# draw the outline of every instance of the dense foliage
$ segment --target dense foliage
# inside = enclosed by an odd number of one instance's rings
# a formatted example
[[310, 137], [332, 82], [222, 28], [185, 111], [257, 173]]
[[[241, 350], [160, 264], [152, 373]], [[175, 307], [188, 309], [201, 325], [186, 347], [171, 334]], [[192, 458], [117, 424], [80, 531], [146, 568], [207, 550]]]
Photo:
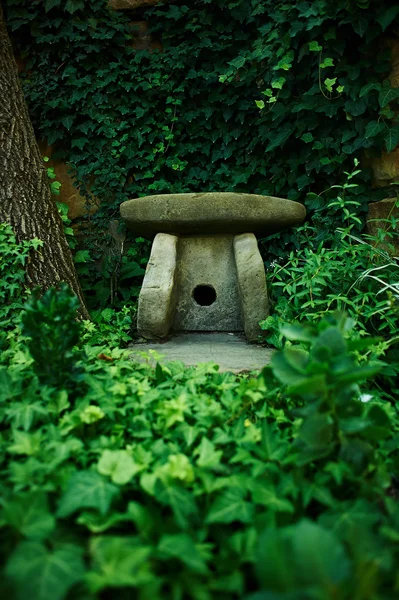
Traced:
[[[11, 340], [9, 351], [3, 353], [0, 368], [1, 471], [0, 550], [3, 568], [0, 586], [3, 597], [19, 599], [31, 595], [35, 600], [90, 599], [174, 599], [329, 600], [394, 600], [399, 590], [397, 574], [399, 523], [398, 499], [399, 427], [396, 401], [388, 402], [373, 381], [377, 373], [394, 381], [399, 365], [372, 359], [359, 364], [356, 355], [372, 352], [375, 339], [362, 340], [350, 333], [353, 323], [343, 315], [329, 316], [316, 327], [285, 326], [281, 333], [290, 341], [258, 378], [238, 378], [232, 374], [218, 374], [216, 364], [187, 369], [181, 364], [135, 364], [124, 351], [89, 344], [74, 350], [74, 331], [79, 327], [68, 312], [74, 301], [67, 290], [48, 290], [40, 302], [32, 296], [22, 316], [25, 337]], [[69, 320], [72, 333], [56, 351], [49, 352], [61, 335], [57, 324]], [[46, 319], [48, 327], [34, 328], [29, 324]], [[41, 343], [48, 356], [36, 351]], [[70, 381], [70, 372], [81, 373]]]
[[[138, 25], [130, 24], [128, 13], [108, 10], [106, 0], [6, 0], [7, 16], [14, 43], [25, 65], [22, 76], [29, 107], [38, 135], [54, 145], [73, 168], [82, 191], [101, 200], [100, 211], [89, 221], [101, 223], [106, 231], [110, 220], [117, 218], [119, 202], [131, 197], [162, 192], [223, 190], [254, 192], [283, 196], [305, 202], [310, 216], [325, 211], [329, 196], [318, 194], [342, 179], [342, 172], [350, 169], [354, 157], [395, 148], [399, 138], [399, 129], [394, 116], [399, 89], [391, 89], [387, 76], [390, 70], [390, 37], [395, 33], [399, 6], [379, 0], [325, 0], [294, 2], [220, 0], [172, 3], [166, 2], [143, 10], [132, 18], [145, 21], [154, 40], [161, 43], [163, 51], [134, 48]], [[104, 280], [96, 282], [95, 260], [104, 254], [97, 230], [88, 247], [89, 232], [85, 232], [87, 255], [80, 275], [93, 306], [104, 305], [112, 300], [111, 281], [119, 267], [115, 260], [100, 265]], [[369, 170], [365, 167], [355, 192], [361, 222], [370, 200], [381, 197], [380, 191], [371, 189]], [[139, 259], [136, 270], [119, 283], [121, 290], [118, 301], [134, 300], [141, 263]], [[289, 231], [264, 247], [269, 253], [283, 255], [283, 246], [293, 240]], [[142, 254], [142, 240], [133, 241], [133, 251]]]

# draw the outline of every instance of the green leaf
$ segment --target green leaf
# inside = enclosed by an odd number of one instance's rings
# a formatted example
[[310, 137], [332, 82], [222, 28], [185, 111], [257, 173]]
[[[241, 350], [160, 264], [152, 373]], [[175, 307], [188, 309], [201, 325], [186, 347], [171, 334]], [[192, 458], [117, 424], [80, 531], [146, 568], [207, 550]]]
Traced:
[[306, 143], [309, 143], [313, 141], [314, 139], [313, 134], [309, 132], [307, 133], [302, 135], [300, 139]]
[[93, 471], [80, 471], [75, 473], [70, 477], [67, 488], [62, 497], [56, 514], [60, 517], [66, 517], [78, 510], [82, 508], [94, 508], [104, 515], [108, 512], [112, 500], [119, 492], [119, 488], [108, 482], [100, 475]]
[[46, 493], [41, 492], [31, 492], [19, 496], [15, 496], [10, 500], [3, 503], [3, 517], [6, 523], [17, 530], [20, 534], [28, 538], [39, 540], [46, 539], [55, 527], [55, 519], [49, 510]]
[[312, 52], [318, 52], [322, 51], [323, 47], [319, 45], [317, 41], [313, 41], [309, 43], [309, 50]]
[[125, 450], [116, 450], [114, 451], [106, 449], [102, 454], [97, 467], [99, 474], [110, 476], [114, 484], [123, 485], [128, 483], [136, 473], [141, 470], [140, 466], [136, 465], [130, 454]]
[[278, 77], [280, 78], [274, 79], [271, 83], [271, 87], [275, 89], [282, 89], [285, 82], [286, 82], [286, 78], [282, 77]]
[[67, 0], [66, 4], [65, 5], [65, 10], [70, 13], [72, 14], [78, 10], [80, 9], [84, 9], [84, 2], [81, 0]]
[[187, 528], [190, 522], [190, 518], [196, 515], [197, 509], [194, 498], [189, 492], [177, 484], [168, 482], [162, 482], [158, 480], [155, 487], [155, 495], [161, 504], [168, 505], [172, 510], [175, 518], [178, 525], [183, 529]]
[[369, 83], [363, 86], [360, 91], [359, 93], [359, 97], [362, 97], [366, 95], [371, 91], [373, 90], [380, 91], [381, 89], [381, 83], [375, 82], [371, 83]]
[[256, 106], [260, 109], [262, 110], [265, 106], [265, 102], [262, 100], [255, 100]]
[[52, 8], [56, 6], [60, 6], [61, 2], [61, 0], [45, 0], [45, 5], [44, 3], [45, 11], [47, 12]]
[[90, 250], [78, 250], [74, 256], [74, 262], [78, 264], [78, 263], [82, 263], [89, 262], [93, 259], [91, 259]]
[[320, 64], [320, 68], [334, 67], [334, 62], [332, 58], [327, 58], [321, 63]]
[[331, 92], [333, 91], [333, 87], [335, 84], [337, 80], [336, 76], [335, 78], [327, 78], [324, 80], [324, 84], [329, 92]]
[[93, 536], [90, 541], [90, 553], [94, 570], [87, 573], [85, 578], [88, 582], [90, 590], [95, 593], [107, 588], [137, 587], [150, 583], [154, 576], [151, 572], [151, 562], [149, 558], [152, 550], [148, 545], [143, 545], [139, 537], [130, 536]]
[[61, 118], [61, 122], [66, 128], [66, 129], [70, 130], [74, 121], [74, 117], [70, 115], [68, 116], [67, 116], [62, 119]]
[[186, 565], [191, 571], [201, 574], [206, 574], [208, 569], [200, 553], [191, 538], [185, 534], [177, 534], [173, 535], [163, 535], [159, 542], [157, 550], [168, 557], [177, 558]]
[[389, 8], [386, 8], [382, 13], [377, 16], [377, 22], [381, 25], [382, 29], [384, 32], [387, 28], [394, 20], [399, 13], [399, 7], [398, 5], [394, 5]]
[[209, 524], [214, 523], [231, 523], [235, 521], [239, 521], [244, 523], [248, 523], [252, 521], [254, 510], [253, 505], [243, 500], [247, 491], [239, 488], [230, 488], [225, 491], [219, 496], [216, 499], [211, 506], [206, 518], [205, 522]]
[[392, 151], [398, 146], [399, 140], [399, 125], [393, 127], [391, 127], [386, 134], [384, 139], [387, 152], [391, 152]]
[[282, 147], [288, 139], [292, 133], [292, 129], [290, 125], [286, 124], [288, 125], [283, 126], [277, 131], [267, 147], [266, 150], [268, 152], [278, 147]]
[[315, 523], [305, 520], [294, 526], [291, 542], [294, 555], [294, 564], [298, 579], [302, 584], [314, 586], [318, 584], [324, 587], [336, 585], [347, 580], [351, 571], [351, 566], [343, 544], [335, 537], [333, 533], [324, 529]]
[[380, 133], [385, 129], [385, 125], [383, 123], [376, 121], [370, 121], [367, 125], [365, 132], [365, 138], [368, 139], [374, 137]]
[[291, 385], [302, 382], [306, 374], [306, 367], [308, 360], [308, 353], [297, 348], [286, 348], [281, 352], [273, 354], [271, 359], [270, 366], [275, 376], [284, 384]]
[[399, 98], [399, 88], [392, 88], [389, 81], [385, 81], [380, 91], [379, 96], [379, 103], [381, 108], [383, 108], [390, 103], [390, 102]]
[[197, 466], [211, 469], [220, 466], [222, 456], [224, 455], [222, 450], [215, 451], [215, 446], [212, 442], [205, 437], [203, 437], [200, 444], [196, 450], [196, 454], [200, 454], [197, 460]]
[[12, 582], [17, 593], [17, 598], [23, 600], [30, 598], [37, 600], [63, 600], [71, 587], [82, 580], [85, 570], [82, 557], [83, 551], [80, 547], [70, 544], [60, 544], [52, 551], [39, 542], [22, 542], [17, 547], [7, 563], [6, 573]]

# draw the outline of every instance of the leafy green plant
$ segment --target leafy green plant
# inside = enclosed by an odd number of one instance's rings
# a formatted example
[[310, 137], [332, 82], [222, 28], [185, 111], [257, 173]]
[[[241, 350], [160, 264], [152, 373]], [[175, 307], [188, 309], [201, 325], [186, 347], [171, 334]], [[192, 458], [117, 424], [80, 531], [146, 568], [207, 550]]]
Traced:
[[19, 320], [20, 313], [29, 291], [25, 288], [26, 271], [26, 267], [30, 251], [36, 251], [43, 243], [36, 239], [26, 241], [18, 242], [10, 225], [6, 224], [0, 223], [0, 352], [5, 349], [7, 336], [15, 327]]
[[317, 321], [332, 310], [346, 310], [356, 322], [361, 335], [371, 335], [380, 334], [390, 339], [390, 343], [397, 341], [397, 332], [399, 328], [399, 284], [399, 263], [392, 254], [394, 247], [391, 242], [398, 238], [397, 223], [394, 216], [387, 219], [386, 228], [378, 231], [376, 236], [357, 233], [360, 224], [357, 214], [358, 203], [356, 199], [357, 183], [352, 179], [360, 173], [355, 160], [355, 170], [347, 174], [347, 182], [342, 185], [335, 185], [324, 193], [330, 195], [325, 207], [320, 206], [321, 199], [313, 194], [312, 201], [316, 207], [312, 225], [308, 223], [297, 229], [295, 233], [297, 248], [290, 251], [284, 262], [276, 259], [269, 269], [268, 278], [272, 301], [274, 305], [273, 314], [262, 323], [262, 328], [268, 332], [268, 341], [281, 348], [282, 340], [279, 324], [288, 321]]
[[34, 360], [33, 367], [40, 381], [52, 387], [67, 389], [76, 386], [80, 379], [81, 367], [78, 363], [78, 354], [74, 349], [80, 340], [81, 324], [77, 320], [76, 312], [79, 305], [79, 301], [66, 284], [61, 284], [59, 289], [51, 288], [41, 295], [40, 291], [33, 294], [25, 305], [21, 321], [21, 326], [22, 333], [28, 340], [27, 344], [30, 354]]
[[[2, 480], [0, 486], [0, 552], [4, 568], [0, 583], [1, 592], [14, 599], [29, 593], [42, 600], [74, 598], [153, 599], [181, 598], [230, 600], [250, 596], [251, 600], [321, 598], [325, 600], [392, 600], [397, 590], [398, 531], [397, 488], [399, 423], [395, 407], [379, 397], [372, 379], [384, 363], [358, 364], [355, 353], [375, 340], [346, 340], [352, 322], [342, 315], [330, 316], [317, 324], [303, 327], [285, 326], [284, 337], [290, 341], [256, 380], [219, 372], [213, 364], [186, 369], [181, 363], [157, 364], [155, 369], [145, 362], [136, 363], [126, 351], [87, 344], [83, 378], [87, 388], [71, 402], [65, 386], [52, 387], [52, 373], [35, 375], [33, 362], [14, 357], [8, 369], [0, 368]], [[58, 310], [64, 312], [65, 298], [61, 294]]]

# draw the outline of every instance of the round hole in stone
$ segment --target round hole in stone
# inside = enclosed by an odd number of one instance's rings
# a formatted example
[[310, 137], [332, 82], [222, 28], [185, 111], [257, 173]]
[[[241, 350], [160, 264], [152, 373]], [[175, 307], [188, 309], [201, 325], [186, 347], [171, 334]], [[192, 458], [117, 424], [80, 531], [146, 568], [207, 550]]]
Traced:
[[210, 285], [199, 285], [194, 288], [192, 295], [196, 303], [201, 306], [210, 306], [215, 302], [217, 297], [215, 289]]

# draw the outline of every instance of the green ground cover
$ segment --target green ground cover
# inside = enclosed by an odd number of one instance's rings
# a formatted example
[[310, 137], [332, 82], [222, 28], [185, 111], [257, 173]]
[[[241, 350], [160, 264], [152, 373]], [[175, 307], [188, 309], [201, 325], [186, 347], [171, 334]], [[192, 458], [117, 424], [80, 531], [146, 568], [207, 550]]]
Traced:
[[[273, 333], [282, 349], [274, 354], [271, 364], [255, 378], [218, 373], [216, 364], [187, 369], [180, 363], [164, 365], [133, 364], [127, 351], [120, 347], [120, 324], [101, 331], [101, 323], [78, 323], [75, 318], [77, 302], [65, 287], [41, 296], [20, 294], [27, 244], [17, 244], [9, 227], [1, 226], [0, 241], [6, 260], [1, 265], [2, 320], [0, 372], [1, 468], [0, 550], [3, 568], [0, 587], [3, 597], [41, 600], [84, 599], [177, 599], [246, 598], [253, 600], [393, 600], [398, 594], [399, 485], [398, 350], [392, 331], [397, 322], [396, 302], [385, 299], [388, 325], [396, 319], [385, 338], [370, 335], [374, 321], [358, 311], [358, 322], [346, 315], [315, 306], [313, 316], [295, 324], [273, 323]], [[328, 303], [325, 289], [315, 296]]]

